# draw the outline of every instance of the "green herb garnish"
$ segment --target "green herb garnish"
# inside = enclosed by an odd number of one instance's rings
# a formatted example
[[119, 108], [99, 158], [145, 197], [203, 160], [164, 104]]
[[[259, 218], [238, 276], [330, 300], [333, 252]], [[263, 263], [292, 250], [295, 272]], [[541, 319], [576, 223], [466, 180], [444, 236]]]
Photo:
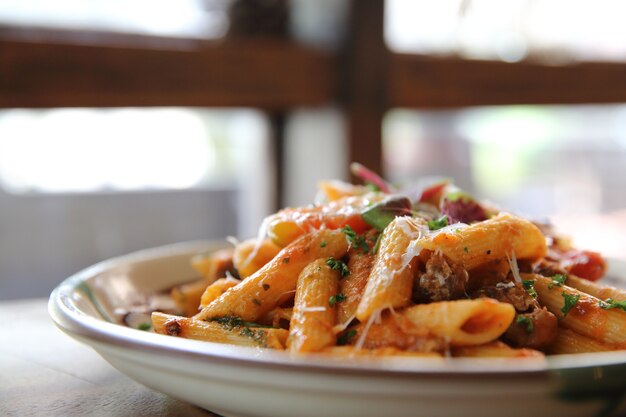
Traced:
[[341, 345], [340, 346], [348, 344], [352, 338], [353, 339], [356, 336], [357, 332], [355, 329], [350, 329], [342, 334], [342, 335], [338, 337], [337, 341], [337, 345]]
[[326, 241], [322, 241], [320, 244], [320, 247], [323, 248], [327, 246], [327, 242]]
[[535, 280], [523, 280], [522, 283], [523, 287], [525, 288], [529, 295], [531, 295], [533, 298], [537, 298], [537, 293], [534, 287]]
[[266, 333], [264, 330], [253, 330], [247, 327], [243, 327], [240, 332], [240, 335], [247, 337], [253, 340], [258, 344], [263, 347], [266, 347], [265, 339]]
[[365, 252], [369, 252], [369, 248], [364, 237], [362, 236], [358, 236], [356, 232], [347, 224], [342, 230], [346, 236], [346, 239], [350, 245], [357, 249], [360, 248]]
[[599, 302], [599, 306], [604, 309], [607, 310], [615, 308], [622, 309], [620, 310], [626, 311], [626, 300], [624, 301], [618, 301], [611, 299], [613, 298], [608, 298], [608, 299], [604, 301], [600, 300]]
[[532, 333], [534, 329], [534, 325], [532, 320], [528, 317], [519, 315], [516, 319], [516, 323], [521, 325], [525, 325], [526, 327], [526, 331], [528, 334]]
[[342, 261], [341, 260], [337, 260], [331, 257], [326, 260], [326, 263], [331, 269], [339, 271], [342, 277], [347, 277], [350, 273], [348, 266]]
[[412, 205], [411, 200], [405, 197], [395, 196], [386, 199], [367, 208], [361, 215], [362, 219], [368, 224], [382, 232], [386, 227], [390, 223], [397, 217], [411, 215], [411, 211]]
[[567, 275], [561, 274], [557, 274], [552, 277], [552, 281], [548, 284], [548, 289], [552, 289], [554, 286], [561, 287], [562, 287], [565, 282], [567, 279]]
[[575, 295], [571, 295], [565, 292], [562, 292], [561, 295], [563, 296], [564, 300], [564, 304], [561, 310], [563, 314], [563, 319], [570, 311], [578, 302], [580, 298], [579, 294]]
[[206, 321], [215, 322], [222, 325], [225, 329], [230, 330], [241, 327], [271, 328], [272, 326], [265, 325], [257, 323], [245, 321], [241, 318], [237, 316], [231, 315], [226, 315], [228, 316], [210, 318]]
[[137, 328], [140, 330], [145, 331], [150, 330], [152, 326], [151, 323], [147, 322], [143, 322], [139, 324]]
[[383, 233], [379, 233], [376, 240], [374, 247], [372, 249], [372, 254], [376, 254], [378, 252], [382, 238]]
[[429, 221], [428, 222], [428, 226], [430, 231], [438, 230], [449, 225], [448, 219], [447, 215], [443, 215], [437, 219]]
[[329, 298], [329, 306], [333, 308], [336, 303], [340, 303], [346, 300], [347, 297], [343, 294], [339, 293], [341, 294], [334, 295], [330, 297]]
[[380, 187], [373, 183], [369, 182], [365, 182], [365, 186], [369, 191], [376, 192], [381, 191]]

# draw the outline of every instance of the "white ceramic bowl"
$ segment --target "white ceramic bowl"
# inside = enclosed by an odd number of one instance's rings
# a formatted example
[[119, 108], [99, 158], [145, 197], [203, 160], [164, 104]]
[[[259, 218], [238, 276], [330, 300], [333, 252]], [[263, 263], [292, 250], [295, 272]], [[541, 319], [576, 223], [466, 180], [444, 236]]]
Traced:
[[[191, 242], [142, 251], [103, 262], [82, 271], [64, 281], [50, 296], [49, 312], [59, 328], [78, 340], [89, 345], [121, 372], [153, 389], [226, 416], [265, 416], [269, 417], [318, 416], [521, 416], [526, 417], [555, 416], [626, 416], [626, 351], [595, 354], [553, 356], [547, 359], [406, 359], [352, 360], [315, 357], [290, 357], [286, 353], [183, 339], [132, 329], [116, 322], [116, 309], [125, 308], [145, 300], [145, 296], [192, 279], [195, 275], [188, 262], [192, 255], [217, 249], [223, 245], [210, 242]], [[612, 262], [611, 275], [626, 277], [626, 266]]]

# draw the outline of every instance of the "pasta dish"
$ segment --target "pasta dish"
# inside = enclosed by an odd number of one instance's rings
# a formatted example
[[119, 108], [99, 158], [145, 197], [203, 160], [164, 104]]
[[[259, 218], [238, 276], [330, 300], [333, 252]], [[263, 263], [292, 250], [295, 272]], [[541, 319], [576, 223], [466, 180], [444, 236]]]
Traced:
[[257, 238], [237, 243], [231, 248], [195, 256], [190, 262], [203, 278], [171, 289], [178, 312], [153, 312], [151, 326], [158, 334], [246, 346], [286, 350], [292, 354], [440, 356], [485, 357], [529, 357], [553, 354], [604, 351], [626, 349], [626, 290], [595, 283], [606, 271], [606, 262], [598, 253], [575, 249], [567, 238], [557, 235], [550, 226], [508, 213], [477, 199], [446, 181], [418, 190], [398, 189], [357, 163], [352, 165], [353, 173], [364, 181], [364, 186], [335, 181], [321, 182], [316, 203], [306, 207], [283, 209], [265, 218]]

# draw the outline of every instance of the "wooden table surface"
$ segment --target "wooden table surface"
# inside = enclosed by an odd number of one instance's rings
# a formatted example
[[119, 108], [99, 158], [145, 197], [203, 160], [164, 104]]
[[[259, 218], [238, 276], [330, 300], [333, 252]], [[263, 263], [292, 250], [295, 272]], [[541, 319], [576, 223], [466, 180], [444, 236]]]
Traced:
[[47, 312], [47, 300], [43, 299], [0, 302], [0, 316], [5, 320], [0, 336], [0, 416], [14, 417], [35, 416], [61, 416], [65, 417], [82, 416], [166, 416], [212, 417], [216, 415], [150, 390], [125, 376], [111, 366], [94, 351], [69, 337], [53, 324]]

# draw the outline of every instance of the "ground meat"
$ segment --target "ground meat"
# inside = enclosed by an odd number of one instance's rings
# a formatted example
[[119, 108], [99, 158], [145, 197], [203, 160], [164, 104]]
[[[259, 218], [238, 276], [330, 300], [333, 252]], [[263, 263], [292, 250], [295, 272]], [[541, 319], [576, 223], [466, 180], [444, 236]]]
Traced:
[[557, 329], [558, 319], [545, 308], [535, 308], [532, 312], [518, 315], [504, 335], [505, 339], [515, 346], [537, 349], [541, 349], [546, 347], [554, 341], [557, 335]]
[[498, 301], [512, 304], [518, 312], [526, 312], [538, 307], [536, 300], [525, 290], [523, 286], [515, 281], [510, 281], [506, 282], [500, 282], [492, 286], [486, 286], [471, 294], [471, 298], [478, 298], [485, 297], [492, 298]]
[[466, 297], [466, 287], [468, 279], [468, 273], [462, 266], [454, 263], [439, 252], [434, 252], [425, 265], [425, 272], [419, 273], [414, 286], [414, 298], [418, 302], [422, 302], [452, 300]]
[[557, 261], [541, 260], [535, 267], [533, 271], [534, 273], [550, 277], [559, 274], [567, 275], [567, 272]]
[[538, 349], [544, 348], [553, 342], [557, 334], [557, 325], [558, 321], [555, 315], [547, 311], [545, 307], [540, 307], [536, 300], [532, 297], [520, 283], [511, 280], [507, 282], [501, 282], [494, 285], [485, 287], [471, 294], [472, 298], [487, 297], [513, 305], [518, 314], [504, 335], [505, 339], [514, 346]]

